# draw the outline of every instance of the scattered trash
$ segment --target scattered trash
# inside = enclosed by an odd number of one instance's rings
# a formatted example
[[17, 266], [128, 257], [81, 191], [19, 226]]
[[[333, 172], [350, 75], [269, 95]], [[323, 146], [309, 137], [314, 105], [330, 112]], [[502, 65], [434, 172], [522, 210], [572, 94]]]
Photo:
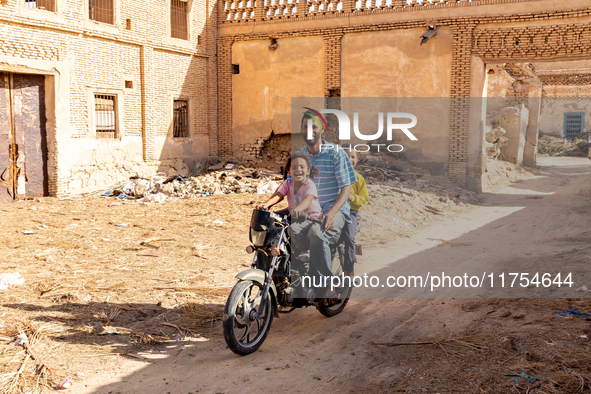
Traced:
[[274, 193], [280, 185], [278, 183], [274, 181], [270, 181], [258, 187], [256, 193], [259, 194], [263, 194]]
[[429, 182], [428, 180], [418, 179], [417, 178], [416, 182], [422, 184], [428, 184]]
[[214, 219], [213, 224], [220, 226], [224, 224], [226, 222], [224, 222], [220, 220], [215, 220]]
[[581, 313], [578, 308], [575, 308], [574, 310], [568, 311], [559, 312], [557, 313], [558, 315], [563, 317], [570, 316], [574, 316], [578, 317], [587, 318], [591, 317], [591, 313]]
[[591, 291], [588, 290], [587, 286], [582, 286], [578, 288], [577, 287], [576, 291], [583, 292], [591, 292]]
[[121, 205], [121, 203], [115, 202], [116, 203], [112, 203], [108, 205], [108, 207], [117, 206]]
[[126, 227], [129, 225], [127, 224], [124, 223], [120, 224], [116, 224], [117, 227]]
[[73, 382], [73, 378], [70, 376], [68, 376], [65, 381], [64, 381], [60, 387], [60, 389], [64, 390], [67, 389], [71, 388]]
[[0, 274], [0, 290], [4, 290], [13, 285], [19, 285], [24, 283], [24, 278], [21, 277], [20, 273], [7, 273], [3, 274]]
[[165, 194], [161, 192], [158, 193], [149, 195], [148, 195], [137, 201], [146, 203], [148, 202], [163, 203], [166, 199], [167, 198]]
[[101, 328], [97, 335], [100, 336], [117, 335], [121, 335], [121, 332], [120, 332], [115, 329], [111, 327], [105, 327], [105, 326]]
[[24, 230], [22, 233], [26, 235], [34, 235], [35, 233], [34, 231], [30, 230]]
[[519, 374], [505, 374], [503, 375], [513, 377], [512, 379], [516, 382], [520, 382], [520, 377], [522, 377], [526, 379], [530, 382], [534, 382], [538, 380], [538, 378], [527, 375], [527, 374], [523, 372]]
[[234, 161], [229, 161], [210, 166], [207, 174], [191, 177], [177, 174], [171, 176], [161, 173], [157, 173], [148, 180], [137, 176], [130, 178], [127, 182], [111, 187], [105, 191], [98, 191], [90, 194], [100, 193], [101, 197], [107, 198], [128, 199], [141, 199], [137, 202], [152, 202], [152, 196], [162, 193], [167, 197], [187, 198], [236, 193], [273, 193], [277, 188], [282, 176], [271, 170], [247, 168], [240, 166]]
[[588, 339], [588, 336], [586, 335], [581, 335], [580, 338], [584, 339]]

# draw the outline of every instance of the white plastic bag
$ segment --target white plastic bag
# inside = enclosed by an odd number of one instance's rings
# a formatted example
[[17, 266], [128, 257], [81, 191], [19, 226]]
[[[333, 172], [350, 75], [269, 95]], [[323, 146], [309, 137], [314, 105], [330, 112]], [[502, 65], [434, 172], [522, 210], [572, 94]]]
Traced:
[[166, 196], [165, 194], [160, 192], [160, 193], [153, 194], [146, 196], [143, 198], [138, 200], [138, 202], [151, 202], [162, 203], [166, 200]]
[[0, 290], [3, 290], [8, 288], [9, 286], [14, 285], [19, 285], [24, 283], [24, 278], [21, 277], [20, 273], [7, 273], [3, 274], [0, 274]]
[[257, 187], [257, 194], [260, 194], [273, 193], [277, 190], [278, 186], [279, 186], [277, 182], [273, 181], [271, 181]]

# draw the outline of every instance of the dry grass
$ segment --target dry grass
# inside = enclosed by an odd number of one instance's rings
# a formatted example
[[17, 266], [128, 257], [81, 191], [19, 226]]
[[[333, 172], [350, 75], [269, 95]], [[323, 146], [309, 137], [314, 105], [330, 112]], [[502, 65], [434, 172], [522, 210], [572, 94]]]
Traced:
[[[0, 239], [0, 272], [20, 272], [26, 283], [1, 292], [0, 321], [0, 394], [40, 392], [43, 387], [57, 388], [66, 377], [96, 369], [96, 362], [100, 359], [106, 365], [118, 355], [133, 354], [134, 348], [157, 345], [174, 340], [174, 335], [210, 338], [218, 334], [223, 305], [235, 281], [234, 275], [250, 265], [250, 257], [243, 250], [248, 243], [247, 228], [254, 202], [262, 202], [268, 196], [243, 194], [205, 197], [199, 199], [170, 201], [163, 204], [145, 205], [130, 203], [108, 207], [115, 200], [89, 197], [83, 200], [63, 201], [47, 198], [42, 201], [25, 201], [0, 206], [0, 225], [6, 235]], [[8, 346], [19, 333], [25, 333], [38, 359], [34, 361], [23, 347]], [[103, 327], [119, 335], [99, 335]], [[34, 230], [34, 235], [24, 235], [23, 230]]]

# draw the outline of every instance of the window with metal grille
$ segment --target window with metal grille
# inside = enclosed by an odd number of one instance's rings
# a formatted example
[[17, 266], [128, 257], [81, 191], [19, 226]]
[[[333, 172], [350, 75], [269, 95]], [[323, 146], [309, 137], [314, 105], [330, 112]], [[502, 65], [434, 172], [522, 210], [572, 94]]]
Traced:
[[178, 0], [171, 0], [171, 37], [181, 39], [188, 40], [188, 1]]
[[116, 126], [116, 95], [103, 95], [95, 94], [94, 99], [95, 111], [95, 132], [97, 138], [115, 138], [117, 129]]
[[25, 0], [25, 7], [27, 8], [31, 8], [44, 9], [50, 11], [55, 12], [55, 0]]
[[584, 131], [584, 113], [564, 113], [564, 138], [572, 140], [576, 138], [578, 134]]
[[89, 19], [105, 23], [114, 24], [114, 0], [89, 0]]
[[173, 105], [173, 138], [185, 138], [189, 137], [188, 128], [188, 104], [186, 100], [174, 100]]

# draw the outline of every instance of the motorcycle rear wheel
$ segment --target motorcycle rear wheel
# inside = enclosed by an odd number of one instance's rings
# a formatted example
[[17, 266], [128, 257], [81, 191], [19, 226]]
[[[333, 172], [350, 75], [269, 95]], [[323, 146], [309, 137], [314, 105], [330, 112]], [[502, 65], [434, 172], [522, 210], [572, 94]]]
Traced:
[[240, 281], [235, 285], [230, 294], [226, 303], [223, 320], [223, 328], [225, 341], [229, 348], [235, 353], [241, 355], [247, 355], [256, 351], [262, 344], [268, 335], [273, 319], [275, 306], [270, 293], [267, 297], [263, 313], [258, 320], [256, 316], [261, 305], [263, 285], [252, 281]]
[[[331, 317], [337, 315], [343, 311], [349, 300], [349, 298], [352, 292], [352, 287], [344, 285], [336, 289], [340, 303], [330, 306], [323, 305], [323, 300], [316, 305], [317, 310], [323, 315], [327, 317]], [[344, 249], [342, 244], [337, 247], [337, 252], [334, 257], [332, 264], [333, 268], [332, 271], [334, 276], [341, 276], [344, 264]], [[348, 281], [344, 284], [348, 285]]]

